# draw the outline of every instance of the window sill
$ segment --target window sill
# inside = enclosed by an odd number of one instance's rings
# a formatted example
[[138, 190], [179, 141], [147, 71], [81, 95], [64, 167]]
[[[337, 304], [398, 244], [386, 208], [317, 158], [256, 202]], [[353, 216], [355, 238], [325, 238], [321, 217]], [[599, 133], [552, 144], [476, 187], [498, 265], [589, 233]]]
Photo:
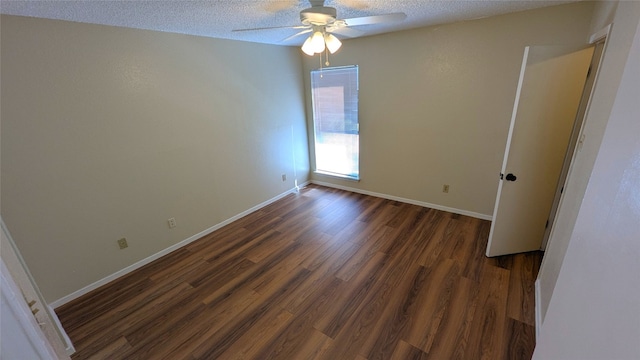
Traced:
[[329, 177], [345, 180], [356, 182], [357, 182], [361, 181], [359, 177], [357, 178], [345, 175], [335, 173], [320, 171], [317, 170], [313, 171], [314, 174]]

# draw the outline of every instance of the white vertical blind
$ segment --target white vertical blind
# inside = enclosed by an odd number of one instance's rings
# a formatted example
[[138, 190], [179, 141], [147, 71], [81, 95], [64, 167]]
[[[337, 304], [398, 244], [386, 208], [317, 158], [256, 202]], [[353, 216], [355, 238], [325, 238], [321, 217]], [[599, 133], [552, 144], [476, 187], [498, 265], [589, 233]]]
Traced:
[[359, 179], [359, 137], [358, 114], [358, 66], [353, 66], [345, 67], [327, 68], [311, 71], [311, 78], [315, 149], [315, 171], [352, 178]]

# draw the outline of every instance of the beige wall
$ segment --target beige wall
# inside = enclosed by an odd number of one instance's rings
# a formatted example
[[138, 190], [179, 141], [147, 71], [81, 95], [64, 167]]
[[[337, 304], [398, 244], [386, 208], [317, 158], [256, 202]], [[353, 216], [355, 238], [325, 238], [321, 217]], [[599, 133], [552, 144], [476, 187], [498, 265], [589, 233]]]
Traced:
[[[2, 216], [47, 301], [52, 302], [293, 188], [296, 175], [299, 182], [308, 180], [308, 160], [301, 63], [298, 49], [172, 34], [11, 16], [1, 16]], [[119, 251], [115, 240], [126, 236], [130, 247]], [[169, 230], [166, 219], [174, 216], [179, 227]], [[287, 182], [281, 180], [281, 174], [287, 174]]]
[[[333, 66], [358, 64], [360, 73], [361, 179], [359, 183], [334, 179], [313, 174], [314, 179], [331, 183], [490, 216], [493, 210], [500, 171], [524, 47], [530, 45], [582, 44], [586, 42], [594, 3], [584, 2], [465, 22], [345, 41], [342, 49], [330, 59]], [[309, 71], [319, 66], [318, 58], [307, 58], [304, 64], [306, 88], [309, 94]], [[442, 184], [450, 184], [450, 194], [442, 193]], [[307, 114], [311, 118], [309, 100]]]

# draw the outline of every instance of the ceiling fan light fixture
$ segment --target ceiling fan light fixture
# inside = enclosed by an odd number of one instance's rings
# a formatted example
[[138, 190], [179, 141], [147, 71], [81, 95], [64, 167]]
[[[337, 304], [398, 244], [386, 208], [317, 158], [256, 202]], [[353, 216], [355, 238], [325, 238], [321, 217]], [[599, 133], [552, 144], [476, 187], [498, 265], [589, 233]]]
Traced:
[[325, 42], [323, 34], [319, 31], [315, 31], [311, 37], [310, 36], [311, 43], [314, 53], [322, 53], [325, 49]]
[[314, 49], [312, 43], [312, 36], [309, 36], [303, 44], [301, 48], [304, 53], [310, 56], [312, 56], [315, 54]]
[[[323, 53], [327, 60], [325, 64], [329, 66], [328, 58], [329, 54], [333, 54], [341, 48], [342, 42], [334, 35], [331, 32], [335, 31], [343, 36], [350, 37], [355, 37], [367, 34], [363, 31], [360, 31], [350, 28], [355, 26], [372, 25], [405, 20], [408, 16], [402, 12], [367, 16], [363, 16], [352, 18], [338, 18], [336, 9], [325, 5], [326, 0], [305, 0], [312, 4], [310, 8], [303, 9], [300, 13], [300, 20], [303, 25], [289, 26], [282, 26], [242, 29], [237, 29], [232, 31], [247, 31], [281, 29], [303, 29], [297, 33], [281, 41], [287, 42], [301, 35], [312, 33], [305, 40], [301, 49], [305, 54], [312, 57], [316, 54], [320, 54], [321, 63], [322, 63]], [[301, 1], [285, 0], [281, 0], [281, 2], [291, 3], [291, 6]], [[329, 3], [335, 1], [348, 1], [346, 0], [334, 0]]]
[[330, 53], [333, 54], [338, 50], [339, 50], [342, 45], [342, 43], [337, 37], [332, 34], [326, 34], [324, 39], [326, 44], [326, 46]]

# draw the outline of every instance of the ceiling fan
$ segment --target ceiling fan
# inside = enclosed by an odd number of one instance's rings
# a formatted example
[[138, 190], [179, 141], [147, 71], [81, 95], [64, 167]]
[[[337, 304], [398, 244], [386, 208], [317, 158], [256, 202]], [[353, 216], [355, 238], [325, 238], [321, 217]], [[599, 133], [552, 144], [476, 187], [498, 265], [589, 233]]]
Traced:
[[334, 34], [340, 35], [346, 37], [355, 37], [364, 34], [363, 32], [352, 28], [353, 26], [371, 25], [405, 20], [406, 13], [393, 13], [344, 19], [338, 19], [336, 8], [324, 6], [324, 0], [309, 0], [311, 7], [300, 11], [300, 20], [303, 25], [287, 26], [265, 27], [260, 28], [238, 29], [232, 31], [257, 31], [275, 29], [284, 29], [288, 28], [302, 30], [297, 33], [283, 40], [285, 42], [301, 35], [311, 33], [302, 46], [302, 51], [310, 56], [327, 51], [332, 54], [340, 48], [342, 44]]

